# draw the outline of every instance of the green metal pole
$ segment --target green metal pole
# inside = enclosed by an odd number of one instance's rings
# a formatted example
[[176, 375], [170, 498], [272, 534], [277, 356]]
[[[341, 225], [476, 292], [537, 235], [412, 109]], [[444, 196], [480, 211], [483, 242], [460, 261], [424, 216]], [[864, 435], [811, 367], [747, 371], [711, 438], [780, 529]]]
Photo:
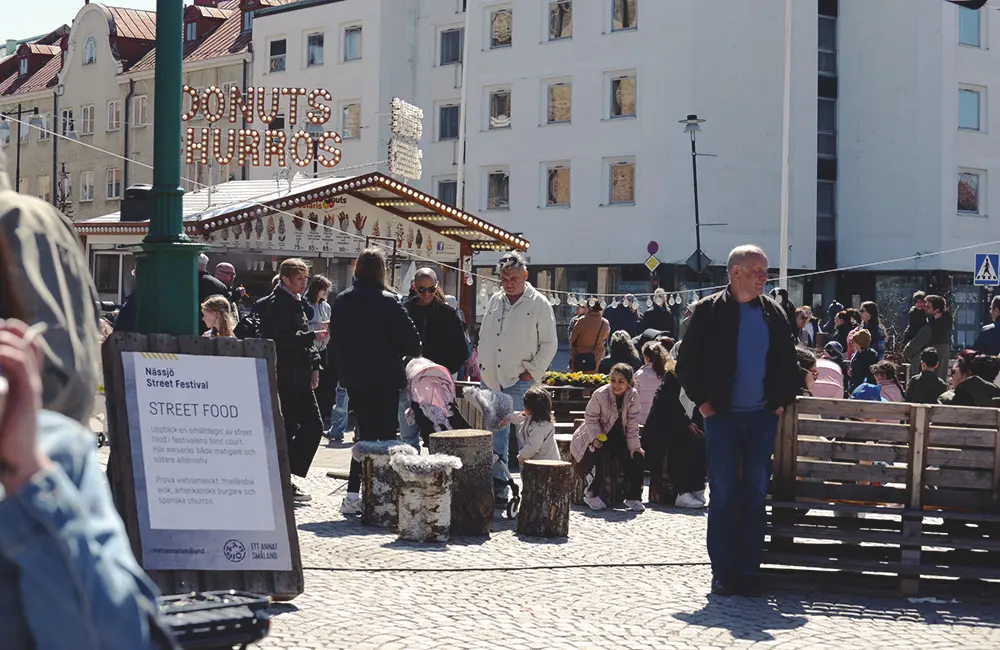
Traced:
[[143, 333], [163, 333], [175, 335], [190, 335], [198, 332], [198, 295], [197, 256], [204, 247], [191, 242], [185, 233], [182, 214], [181, 161], [181, 132], [183, 53], [183, 3], [176, 0], [157, 0], [156, 61], [155, 65], [154, 140], [152, 206], [148, 233], [137, 256], [138, 310], [138, 330]]

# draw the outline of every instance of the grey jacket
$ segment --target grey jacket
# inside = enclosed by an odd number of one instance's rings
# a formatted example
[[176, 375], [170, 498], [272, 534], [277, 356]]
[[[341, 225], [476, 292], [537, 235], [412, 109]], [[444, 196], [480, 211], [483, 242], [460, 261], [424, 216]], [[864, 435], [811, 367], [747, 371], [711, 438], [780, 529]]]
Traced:
[[92, 412], [100, 365], [100, 339], [97, 327], [96, 292], [81, 244], [70, 221], [50, 204], [36, 198], [13, 192], [6, 170], [6, 157], [0, 152], [0, 233], [14, 259], [20, 261], [21, 275], [13, 282], [27, 311], [29, 324], [44, 322], [49, 327], [44, 335], [43, 402], [46, 409], [58, 412], [86, 424]]

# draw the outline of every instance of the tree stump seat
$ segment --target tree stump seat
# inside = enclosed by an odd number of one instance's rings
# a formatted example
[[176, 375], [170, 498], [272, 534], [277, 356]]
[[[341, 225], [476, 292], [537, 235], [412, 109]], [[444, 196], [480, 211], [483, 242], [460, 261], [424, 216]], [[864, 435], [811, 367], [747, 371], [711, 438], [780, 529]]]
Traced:
[[397, 441], [359, 441], [352, 447], [352, 457], [362, 464], [362, 507], [361, 520], [364, 524], [379, 527], [396, 529], [398, 521], [397, 499], [402, 480], [390, 462], [390, 458], [397, 455], [407, 455], [414, 456], [418, 453], [410, 445]]
[[493, 467], [493, 435], [490, 431], [478, 430], [451, 430], [430, 434], [429, 450], [433, 454], [440, 454], [458, 457], [462, 466], [453, 472], [451, 517], [451, 535], [489, 536], [494, 510]]
[[441, 542], [449, 540], [451, 531], [453, 472], [463, 466], [457, 457], [438, 454], [420, 456], [403, 454], [394, 454], [390, 462], [402, 480], [398, 496], [398, 539], [419, 542]]
[[539, 460], [529, 460], [524, 463], [522, 474], [523, 485], [521, 505], [517, 520], [517, 532], [524, 535], [542, 537], [568, 537], [570, 503], [570, 494], [573, 477], [573, 469], [570, 463], [563, 461]]

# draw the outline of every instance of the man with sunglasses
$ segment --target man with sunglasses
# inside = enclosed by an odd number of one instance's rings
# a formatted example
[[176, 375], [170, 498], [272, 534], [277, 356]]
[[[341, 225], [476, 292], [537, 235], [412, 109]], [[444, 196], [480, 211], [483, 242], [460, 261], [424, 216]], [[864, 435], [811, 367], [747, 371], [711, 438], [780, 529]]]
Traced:
[[415, 295], [405, 303], [405, 308], [418, 331], [423, 345], [423, 356], [437, 364], [444, 366], [454, 375], [461, 369], [468, 357], [468, 348], [466, 342], [464, 328], [456, 310], [447, 305], [438, 287], [438, 277], [433, 269], [425, 267], [417, 270], [412, 285]]

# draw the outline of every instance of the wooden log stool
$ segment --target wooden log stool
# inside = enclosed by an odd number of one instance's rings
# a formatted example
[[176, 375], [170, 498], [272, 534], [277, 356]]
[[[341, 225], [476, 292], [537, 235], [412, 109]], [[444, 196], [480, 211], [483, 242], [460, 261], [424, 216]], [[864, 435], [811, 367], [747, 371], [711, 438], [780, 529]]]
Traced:
[[361, 519], [364, 524], [388, 528], [396, 528], [398, 520], [397, 500], [402, 481], [395, 469], [390, 465], [390, 456], [403, 455], [417, 455], [416, 450], [408, 444], [397, 441], [358, 441], [352, 448], [352, 457], [362, 464], [362, 508]]
[[461, 468], [461, 460], [456, 457], [439, 454], [424, 455], [394, 454], [389, 463], [402, 479], [398, 497], [398, 539], [419, 542], [442, 542], [449, 540], [451, 528], [453, 472]]
[[656, 466], [650, 468], [649, 491], [649, 502], [664, 505], [673, 506], [677, 496], [670, 479], [666, 454], [665, 453], [659, 467], [660, 471], [656, 471]]
[[570, 492], [570, 499], [572, 504], [577, 505], [584, 504], [583, 500], [585, 487], [585, 480], [577, 475], [576, 468], [576, 462], [570, 450], [570, 446], [573, 438], [573, 434], [560, 434], [556, 433], [555, 440], [562, 460], [570, 463], [573, 467], [573, 477]]
[[517, 520], [517, 532], [524, 535], [542, 537], [567, 537], [568, 531], [570, 504], [570, 495], [573, 479], [573, 468], [570, 463], [563, 461], [537, 460], [529, 460], [524, 463], [522, 474], [523, 485], [521, 505]]
[[494, 509], [493, 470], [493, 436], [490, 431], [476, 430], [452, 430], [430, 434], [429, 447], [430, 453], [454, 456], [460, 459], [461, 467], [453, 472], [451, 534], [456, 535], [489, 536]]

